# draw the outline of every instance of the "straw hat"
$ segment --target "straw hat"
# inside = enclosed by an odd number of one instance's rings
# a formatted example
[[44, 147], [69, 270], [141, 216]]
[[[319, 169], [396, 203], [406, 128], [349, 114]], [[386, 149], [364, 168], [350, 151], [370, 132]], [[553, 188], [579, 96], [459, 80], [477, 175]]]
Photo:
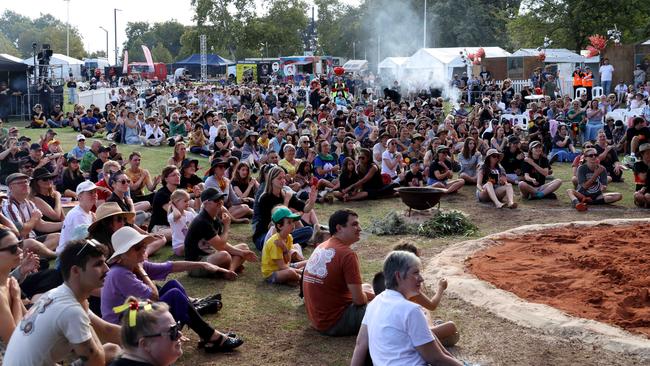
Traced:
[[94, 222], [89, 226], [88, 231], [91, 232], [94, 230], [101, 220], [115, 216], [120, 215], [126, 216], [127, 220], [131, 223], [135, 216], [135, 212], [126, 212], [121, 209], [119, 205], [115, 202], [105, 202], [98, 207], [96, 211], [96, 218]]
[[111, 243], [114, 249], [114, 253], [106, 262], [110, 264], [117, 260], [119, 256], [129, 251], [130, 248], [142, 242], [145, 246], [156, 239], [151, 236], [141, 234], [131, 227], [125, 226], [113, 233], [111, 239]]

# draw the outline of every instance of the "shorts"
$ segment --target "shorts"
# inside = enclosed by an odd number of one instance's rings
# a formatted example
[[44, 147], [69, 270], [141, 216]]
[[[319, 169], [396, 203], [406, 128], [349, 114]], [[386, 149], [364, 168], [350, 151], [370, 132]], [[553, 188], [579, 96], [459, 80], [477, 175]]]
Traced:
[[265, 279], [266, 282], [270, 284], [274, 284], [278, 283], [277, 276], [277, 271], [274, 271], [270, 276]]
[[[193, 277], [200, 277], [198, 278], [210, 277], [214, 276], [214, 273], [206, 270], [202, 268], [195, 268], [197, 269], [192, 269], [187, 271], [188, 276]], [[203, 256], [197, 261], [200, 262], [208, 262], [208, 257], [210, 256]]]
[[359, 331], [366, 310], [367, 304], [359, 306], [352, 304], [350, 304], [345, 310], [335, 325], [326, 330], [321, 332], [325, 335], [332, 336], [344, 336], [357, 335]]
[[583, 195], [587, 198], [591, 199], [591, 203], [590, 201], [589, 204], [605, 204], [605, 202], [604, 197], [602, 192], [598, 192], [590, 194], [591, 193], [584, 193], [579, 191], [577, 192]]

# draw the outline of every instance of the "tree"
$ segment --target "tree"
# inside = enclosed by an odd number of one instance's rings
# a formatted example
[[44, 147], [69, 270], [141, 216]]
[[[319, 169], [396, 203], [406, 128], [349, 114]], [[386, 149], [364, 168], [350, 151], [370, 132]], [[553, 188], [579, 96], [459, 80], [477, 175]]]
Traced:
[[642, 40], [648, 37], [650, 28], [650, 3], [646, 0], [620, 0], [614, 3], [605, 1], [567, 0], [524, 0], [522, 7], [526, 12], [509, 22], [508, 29], [515, 47], [539, 47], [543, 42], [544, 35], [548, 35], [554, 42], [553, 47], [564, 47], [578, 52], [583, 49], [589, 44], [588, 37], [594, 34], [606, 35], [607, 30], [616, 25], [622, 32], [622, 43], [629, 43]]
[[[233, 59], [237, 59], [239, 48], [243, 43], [242, 39], [244, 36], [244, 27], [254, 16], [254, 9], [255, 3], [248, 0], [191, 0], [191, 4], [195, 9], [195, 14], [194, 19], [197, 23], [197, 35], [202, 34], [206, 34], [208, 38], [208, 44], [218, 52], [228, 51], [227, 54]], [[198, 44], [198, 37], [196, 41]]]
[[97, 50], [90, 53], [89, 53], [87, 57], [90, 58], [107, 58], [106, 51], [104, 50]]
[[127, 23], [126, 32], [127, 39], [123, 46], [129, 53], [129, 61], [144, 61], [145, 59], [141, 45], [147, 46], [152, 50], [152, 56], [154, 52], [152, 47], [162, 46], [166, 51], [159, 50], [164, 59], [170, 59], [171, 62], [178, 58], [180, 52], [182, 47], [181, 39], [185, 31], [186, 27], [174, 20], [164, 22], [156, 23], [152, 25], [147, 22], [131, 22]]
[[0, 34], [0, 53], [4, 53], [9, 54], [15, 56], [19, 55], [18, 49], [15, 46], [7, 37], [7, 36], [1, 33]]
[[[50, 44], [51, 49], [57, 53], [66, 53], [66, 24], [48, 14], [42, 14], [34, 20], [11, 11], [7, 10], [2, 15], [0, 19], [0, 32], [14, 45], [18, 52], [20, 57], [27, 58], [33, 54], [32, 43], [37, 43], [37, 51], [40, 51], [41, 44]], [[83, 47], [83, 43], [76, 27], [70, 27], [70, 56], [76, 58], [83, 58], [86, 53]]]
[[172, 54], [170, 52], [160, 41], [152, 50], [151, 48], [152, 57], [154, 62], [171, 63], [173, 60]]

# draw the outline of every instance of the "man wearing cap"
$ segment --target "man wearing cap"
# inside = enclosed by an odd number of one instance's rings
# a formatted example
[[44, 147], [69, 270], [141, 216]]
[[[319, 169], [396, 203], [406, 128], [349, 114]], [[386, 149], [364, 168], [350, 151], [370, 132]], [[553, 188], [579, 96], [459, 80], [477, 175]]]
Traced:
[[75, 157], [78, 161], [81, 161], [85, 154], [90, 151], [90, 148], [86, 147], [85, 144], [86, 137], [82, 134], [78, 134], [76, 137], [77, 144], [69, 153], [69, 155], [71, 155]]
[[87, 180], [79, 184], [75, 192], [79, 202], [79, 204], [70, 210], [66, 215], [62, 227], [56, 252], [59, 256], [63, 251], [68, 242], [73, 236], [73, 234], [77, 228], [83, 226], [81, 225], [89, 226], [94, 222], [95, 214], [91, 211], [97, 202], [97, 192], [95, 184], [92, 182]]
[[101, 128], [98, 119], [94, 117], [92, 109], [86, 109], [86, 115], [80, 119], [80, 132], [86, 136], [91, 137], [93, 136], [95, 132], [100, 132]]
[[[58, 244], [60, 231], [62, 226], [62, 222], [47, 222], [42, 219], [43, 214], [38, 210], [33, 202], [28, 199], [30, 190], [29, 185], [30, 176], [20, 173], [14, 173], [7, 177], [6, 183], [9, 189], [7, 199], [3, 200], [2, 205], [2, 213], [14, 223], [22, 238], [31, 238], [43, 243], [51, 250], [54, 250]], [[37, 235], [36, 230], [37, 230], [45, 235]]]
[[553, 192], [560, 188], [563, 181], [556, 179], [546, 184], [546, 179], [552, 172], [548, 159], [543, 154], [542, 144], [538, 141], [534, 141], [529, 144], [529, 153], [524, 159], [522, 166], [523, 177], [519, 184], [520, 191], [525, 198], [531, 199], [552, 198], [557, 198]]
[[[223, 205], [225, 195], [214, 188], [207, 188], [202, 192], [200, 197], [203, 204], [202, 209], [190, 225], [185, 240], [185, 260], [190, 261], [208, 262], [235, 272], [241, 272], [244, 261], [257, 261], [257, 256], [248, 247], [245, 243], [234, 245], [228, 243], [231, 218]], [[191, 270], [189, 276], [203, 277], [207, 275], [206, 271], [198, 270]]]
[[47, 169], [51, 172], [55, 171], [54, 170], [54, 165], [50, 161], [50, 157], [43, 157], [43, 151], [41, 145], [37, 143], [32, 143], [30, 147], [28, 158], [31, 165], [36, 169], [43, 167]]
[[579, 166], [576, 175], [578, 179], [578, 190], [570, 189], [566, 191], [575, 209], [579, 211], [587, 211], [587, 204], [607, 204], [616, 202], [622, 199], [622, 194], [613, 192], [611, 193], [605, 193], [608, 181], [606, 168], [600, 164], [598, 160], [598, 155], [595, 148], [586, 148], [583, 152], [585, 163]]

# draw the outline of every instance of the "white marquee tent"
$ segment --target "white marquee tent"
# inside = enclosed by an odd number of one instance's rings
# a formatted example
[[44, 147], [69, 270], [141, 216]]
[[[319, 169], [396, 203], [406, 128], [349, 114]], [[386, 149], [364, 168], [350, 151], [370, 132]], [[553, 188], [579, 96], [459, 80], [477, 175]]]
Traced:
[[[54, 73], [51, 77], [59, 79], [67, 79], [70, 72], [78, 81], [81, 77], [81, 66], [85, 63], [82, 61], [62, 54], [54, 53], [50, 59], [50, 65], [55, 66], [61, 66], [53, 68]], [[24, 63], [28, 65], [34, 65], [34, 61], [33, 56], [22, 61]]]
[[401, 71], [404, 65], [409, 59], [409, 57], [388, 57], [379, 63], [378, 67], [378, 71], [380, 75], [391, 76], [397, 78], [401, 77]]
[[[454, 68], [462, 68], [467, 66], [462, 59], [461, 52], [476, 53], [480, 47], [454, 47], [450, 48], [424, 48], [419, 50], [408, 59], [404, 66], [409, 72], [426, 73], [433, 73], [436, 77], [451, 80], [454, 73]], [[499, 47], [483, 47], [485, 54], [485, 58], [508, 57], [510, 53]]]

